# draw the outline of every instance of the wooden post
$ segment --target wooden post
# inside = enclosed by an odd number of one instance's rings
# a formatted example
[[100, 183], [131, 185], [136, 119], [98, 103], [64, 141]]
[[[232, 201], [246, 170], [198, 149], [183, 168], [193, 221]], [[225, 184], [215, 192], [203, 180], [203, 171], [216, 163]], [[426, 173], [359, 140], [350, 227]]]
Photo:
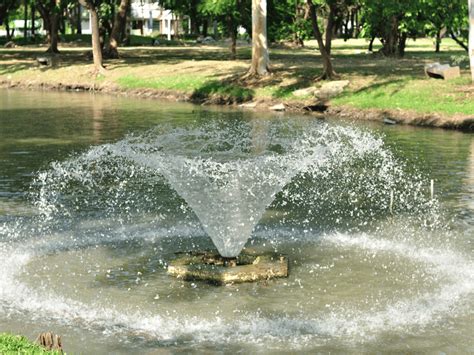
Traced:
[[469, 12], [469, 52], [470, 64], [472, 81], [474, 84], [474, 0], [468, 0]]

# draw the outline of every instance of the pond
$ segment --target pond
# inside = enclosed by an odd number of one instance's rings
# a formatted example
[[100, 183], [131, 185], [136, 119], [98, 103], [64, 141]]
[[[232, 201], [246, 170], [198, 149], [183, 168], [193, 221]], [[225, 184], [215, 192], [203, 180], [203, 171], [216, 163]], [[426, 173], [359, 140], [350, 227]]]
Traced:
[[[474, 135], [461, 132], [315, 118], [311, 116], [253, 112], [233, 109], [78, 93], [58, 93], [0, 90], [0, 259], [3, 265], [0, 275], [0, 332], [20, 333], [32, 338], [44, 330], [62, 334], [65, 351], [76, 353], [232, 352], [363, 352], [390, 351], [470, 353], [474, 351], [472, 313], [474, 302]], [[216, 249], [222, 254], [237, 255], [243, 247], [286, 254], [290, 262], [290, 277], [262, 282], [220, 286], [171, 278], [166, 272], [167, 263], [177, 252]]]

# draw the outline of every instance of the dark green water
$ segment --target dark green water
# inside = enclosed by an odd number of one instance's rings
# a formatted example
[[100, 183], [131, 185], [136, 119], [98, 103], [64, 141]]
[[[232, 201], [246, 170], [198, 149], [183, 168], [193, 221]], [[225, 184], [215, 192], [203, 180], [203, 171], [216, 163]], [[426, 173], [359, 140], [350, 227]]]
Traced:
[[[470, 353], [474, 351], [473, 305], [474, 179], [474, 135], [460, 132], [326, 119], [330, 126], [343, 126], [348, 130], [361, 130], [382, 139], [385, 150], [403, 163], [407, 180], [416, 175], [423, 184], [412, 191], [430, 195], [430, 180], [434, 181], [434, 196], [440, 203], [436, 213], [445, 226], [436, 230], [407, 220], [408, 216], [398, 209], [395, 195], [395, 216], [377, 212], [377, 229], [344, 229], [329, 218], [314, 218], [309, 224], [315, 233], [299, 230], [295, 220], [285, 225], [278, 216], [283, 210], [302, 216], [308, 207], [284, 208], [279, 197], [266, 211], [252, 241], [257, 248], [275, 247], [289, 255], [293, 263], [290, 278], [262, 284], [216, 287], [170, 279], [163, 271], [163, 260], [182, 248], [213, 245], [200, 229], [192, 226], [172, 234], [170, 225], [181, 223], [179, 213], [170, 212], [162, 225], [149, 209], [133, 222], [116, 222], [117, 216], [100, 211], [80, 217], [62, 217], [61, 224], [72, 227], [38, 232], [36, 219], [40, 212], [31, 193], [31, 184], [41, 171], [48, 171], [52, 161], [62, 162], [101, 144], [118, 142], [129, 134], [140, 135], [150, 129], [171, 124], [176, 127], [203, 126], [209, 122], [258, 122], [262, 120], [314, 121], [309, 117], [245, 112], [238, 110], [76, 93], [50, 93], [0, 90], [0, 254], [7, 270], [0, 280], [0, 331], [10, 331], [34, 337], [38, 332], [50, 329], [62, 334], [66, 350], [73, 353], [188, 352], [341, 352], [384, 352]], [[343, 201], [326, 203], [346, 211], [342, 218], [348, 225], [352, 222]], [[169, 187], [163, 186], [152, 193], [178, 200]], [[290, 188], [291, 193], [304, 193], [310, 180]], [[94, 231], [87, 242], [63, 244], [63, 240], [74, 240]], [[344, 181], [330, 183], [328, 178], [324, 186], [343, 189]], [[145, 193], [137, 192], [138, 200], [147, 198]], [[321, 225], [326, 225], [324, 232], [316, 232]], [[365, 176], [368, 183], [377, 177]]]

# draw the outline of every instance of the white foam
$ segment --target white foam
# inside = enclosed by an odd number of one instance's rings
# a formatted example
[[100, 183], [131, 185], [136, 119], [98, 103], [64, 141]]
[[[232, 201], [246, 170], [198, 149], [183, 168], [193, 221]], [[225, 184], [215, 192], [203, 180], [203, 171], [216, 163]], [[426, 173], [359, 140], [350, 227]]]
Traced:
[[122, 334], [127, 336], [135, 334], [163, 341], [175, 341], [181, 338], [191, 338], [194, 343], [209, 342], [216, 344], [236, 344], [247, 343], [266, 348], [277, 348], [284, 343], [285, 349], [302, 349], [336, 339], [342, 342], [354, 343], [371, 341], [381, 335], [396, 332], [413, 334], [427, 326], [457, 312], [474, 290], [474, 264], [454, 251], [432, 248], [420, 248], [405, 242], [381, 240], [367, 234], [351, 235], [339, 233], [322, 237], [322, 242], [333, 244], [339, 248], [356, 249], [397, 255], [424, 266], [428, 271], [442, 275], [443, 283], [437, 290], [409, 299], [401, 299], [381, 310], [372, 312], [353, 309], [322, 310], [319, 314], [294, 315], [250, 313], [239, 313], [234, 319], [227, 319], [217, 316], [187, 317], [139, 312], [123, 313], [113, 308], [87, 304], [42, 290], [33, 290], [17, 280], [22, 268], [30, 261], [34, 261], [33, 254], [26, 252], [17, 252], [2, 247], [1, 258], [5, 267], [0, 277], [0, 312], [6, 316], [14, 316], [16, 312], [26, 313], [33, 319], [45, 319], [75, 327], [79, 326], [112, 335]]

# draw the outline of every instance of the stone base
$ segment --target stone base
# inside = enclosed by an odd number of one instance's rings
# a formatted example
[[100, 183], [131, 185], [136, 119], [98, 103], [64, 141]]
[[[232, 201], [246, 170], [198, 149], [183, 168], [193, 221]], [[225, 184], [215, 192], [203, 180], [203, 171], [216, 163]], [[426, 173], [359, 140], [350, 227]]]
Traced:
[[237, 258], [224, 258], [216, 252], [200, 252], [176, 253], [176, 258], [169, 262], [167, 270], [169, 275], [185, 280], [201, 280], [220, 285], [225, 284], [250, 282], [288, 276], [288, 258], [280, 254], [269, 252], [261, 254], [248, 250], [244, 250]]

